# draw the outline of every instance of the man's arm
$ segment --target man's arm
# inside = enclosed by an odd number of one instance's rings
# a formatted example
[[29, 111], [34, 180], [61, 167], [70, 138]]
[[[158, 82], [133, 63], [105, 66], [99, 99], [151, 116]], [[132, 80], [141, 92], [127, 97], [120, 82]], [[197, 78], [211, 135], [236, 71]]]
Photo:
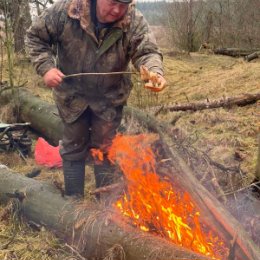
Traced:
[[[165, 88], [166, 84], [166, 81], [163, 76], [163, 63], [162, 65], [163, 58], [161, 53], [158, 48], [155, 37], [151, 31], [147, 22], [139, 11], [136, 11], [131, 28], [132, 32], [130, 38], [130, 55], [133, 64], [138, 71], [139, 69], [142, 75], [144, 71], [142, 68], [147, 69], [151, 74], [147, 73], [147, 79], [145, 87], [153, 91], [158, 92]], [[151, 75], [151, 78], [148, 77]]]
[[136, 9], [132, 25], [131, 31], [132, 31], [130, 40], [130, 44], [131, 48], [130, 51], [130, 55], [132, 62], [136, 69], [140, 69], [141, 65], [143, 65], [150, 71], [155, 72], [161, 75], [163, 75], [162, 55], [157, 45], [156, 40], [147, 22], [141, 13]]
[[52, 47], [57, 41], [60, 33], [62, 32], [64, 24], [62, 21], [63, 20], [66, 1], [63, 0], [56, 3], [49, 8], [44, 11], [40, 16], [33, 21], [32, 25], [27, 32], [26, 44], [30, 57], [35, 68], [38, 74], [44, 77], [44, 80], [47, 86], [53, 87], [61, 82], [61, 78], [63, 74], [57, 69], [56, 70], [55, 59]]

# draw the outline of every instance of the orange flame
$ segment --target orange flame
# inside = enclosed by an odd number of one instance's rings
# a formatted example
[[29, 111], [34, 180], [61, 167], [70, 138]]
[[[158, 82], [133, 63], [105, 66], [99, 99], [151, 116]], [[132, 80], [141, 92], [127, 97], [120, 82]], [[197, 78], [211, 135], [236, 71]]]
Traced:
[[94, 148], [93, 147], [90, 151], [91, 154], [94, 159], [95, 162], [98, 163], [104, 160], [104, 156], [102, 151], [98, 149]]
[[169, 180], [160, 178], [156, 173], [155, 168], [156, 163], [154, 154], [150, 145], [157, 139], [157, 135], [147, 135], [125, 136], [119, 135], [116, 136], [110, 149], [108, 155], [110, 161], [119, 165], [123, 173], [127, 183], [127, 193], [114, 204], [115, 208], [128, 217], [131, 222], [142, 230], [158, 234], [163, 237], [169, 239], [176, 244], [190, 249], [194, 251], [211, 257], [214, 259], [223, 259], [227, 255], [228, 251], [221, 240], [211, 232], [205, 233], [200, 222], [200, 214], [192, 200], [188, 194], [183, 192], [172, 184]]

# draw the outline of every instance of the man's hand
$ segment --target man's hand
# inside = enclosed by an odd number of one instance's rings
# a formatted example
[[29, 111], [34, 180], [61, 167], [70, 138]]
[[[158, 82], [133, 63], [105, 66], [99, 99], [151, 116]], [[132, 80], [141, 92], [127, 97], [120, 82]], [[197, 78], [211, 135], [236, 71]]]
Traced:
[[53, 88], [57, 87], [61, 84], [62, 80], [65, 75], [59, 70], [55, 68], [51, 69], [47, 72], [44, 74], [43, 78], [44, 82], [48, 87]]
[[159, 92], [163, 90], [166, 87], [167, 83], [163, 76], [159, 74], [154, 72], [150, 72], [146, 67], [142, 65], [140, 68], [141, 79], [145, 82], [145, 83], [144, 87], [154, 92]]

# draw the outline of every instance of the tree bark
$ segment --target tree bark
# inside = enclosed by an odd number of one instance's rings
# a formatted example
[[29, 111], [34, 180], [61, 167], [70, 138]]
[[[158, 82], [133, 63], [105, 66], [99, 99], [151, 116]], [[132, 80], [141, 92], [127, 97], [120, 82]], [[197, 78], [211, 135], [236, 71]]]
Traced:
[[161, 112], [168, 111], [172, 112], [177, 111], [197, 111], [201, 110], [217, 108], [222, 107], [231, 107], [236, 105], [239, 106], [244, 106], [252, 104], [260, 100], [260, 93], [255, 93], [257, 94], [245, 94], [241, 96], [223, 98], [211, 101], [197, 102], [193, 102], [191, 103], [168, 106], [159, 107], [157, 111], [159, 112], [155, 112], [156, 115], [160, 113]]
[[[176, 146], [170, 132], [170, 127], [164, 123], [158, 123], [155, 118], [135, 108], [125, 107], [124, 112], [125, 117], [133, 118], [148, 130], [159, 134], [162, 144], [163, 149], [167, 157], [171, 159], [168, 170], [169, 173], [163, 173], [165, 174], [184, 190], [188, 192], [195, 202], [205, 222], [222, 237], [227, 246], [233, 238], [237, 236], [235, 244], [235, 256], [240, 260], [256, 260], [260, 259], [260, 252], [236, 219], [222, 206], [220, 202], [201, 185], [195, 177], [194, 174], [178, 153]], [[24, 90], [19, 90], [21, 106], [21, 118], [26, 119], [25, 121], [30, 121], [33, 128], [36, 127], [37, 131], [43, 130], [43, 134], [57, 143], [60, 136], [60, 124], [61, 122], [58, 116], [49, 116], [52, 115], [56, 115], [57, 111], [55, 107], [41, 101]], [[11, 101], [12, 97], [6, 90], [0, 97], [0, 101], [3, 99]], [[46, 113], [39, 113], [38, 105], [40, 110], [49, 111]], [[44, 121], [44, 114], [49, 119]], [[51, 137], [52, 132], [55, 137]], [[39, 122], [34, 122], [35, 120], [39, 120]], [[33, 105], [29, 103], [32, 101]]]
[[24, 122], [30, 122], [32, 128], [38, 132], [43, 134], [45, 138], [54, 145], [58, 145], [59, 141], [62, 137], [62, 123], [55, 105], [45, 102], [38, 98], [34, 96], [24, 89], [16, 89], [16, 93], [14, 97], [11, 90], [3, 91], [0, 96], [0, 100], [1, 104], [11, 102], [15, 97], [19, 102], [19, 106], [20, 120]]
[[14, 49], [16, 53], [25, 53], [25, 39], [26, 31], [29, 27], [31, 23], [31, 19], [29, 3], [28, 0], [12, 0], [14, 1], [10, 1], [10, 5], [9, 10], [11, 18], [12, 24], [12, 28], [14, 40]]
[[8, 196], [13, 197], [18, 196], [22, 212], [27, 219], [39, 224], [43, 225], [54, 230], [59, 237], [71, 244], [85, 257], [89, 257], [92, 259], [104, 259], [108, 251], [115, 246], [120, 247], [124, 251], [126, 260], [143, 260], [147, 259], [156, 260], [194, 259], [198, 260], [209, 259], [208, 257], [202, 256], [191, 251], [175, 245], [161, 238], [140, 231], [128, 225], [111, 209], [98, 209], [94, 205], [83, 206], [70, 199], [64, 199], [53, 186], [25, 177], [20, 174], [16, 174], [7, 169], [0, 168], [0, 199], [5, 201]]
[[255, 177], [256, 175], [256, 180], [260, 181], [260, 134], [258, 134], [258, 152], [257, 159], [256, 172]]
[[259, 52], [255, 52], [250, 54], [246, 56], [245, 55], [245, 59], [248, 63], [249, 62], [260, 57], [260, 50]]
[[216, 48], [218, 49], [214, 49], [214, 54], [227, 55], [227, 56], [236, 57], [246, 56], [252, 54], [253, 52], [257, 52], [260, 50], [251, 50], [235, 48]]

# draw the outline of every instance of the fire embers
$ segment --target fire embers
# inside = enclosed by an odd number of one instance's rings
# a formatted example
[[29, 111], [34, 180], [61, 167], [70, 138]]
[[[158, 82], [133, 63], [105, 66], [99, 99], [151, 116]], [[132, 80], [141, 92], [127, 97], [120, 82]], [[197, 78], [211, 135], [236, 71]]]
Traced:
[[200, 214], [192, 200], [188, 194], [183, 192], [172, 184], [169, 179], [161, 178], [156, 172], [156, 160], [151, 146], [157, 139], [156, 135], [149, 134], [147, 135], [125, 136], [118, 135], [114, 140], [108, 154], [110, 161], [120, 166], [127, 184], [127, 193], [113, 205], [124, 215], [128, 217], [128, 222], [138, 227], [144, 231], [148, 231], [161, 236], [170, 240], [176, 244], [216, 259], [225, 259], [228, 253], [228, 251], [221, 240], [214, 234], [210, 231], [205, 232], [206, 228], [200, 223]]

